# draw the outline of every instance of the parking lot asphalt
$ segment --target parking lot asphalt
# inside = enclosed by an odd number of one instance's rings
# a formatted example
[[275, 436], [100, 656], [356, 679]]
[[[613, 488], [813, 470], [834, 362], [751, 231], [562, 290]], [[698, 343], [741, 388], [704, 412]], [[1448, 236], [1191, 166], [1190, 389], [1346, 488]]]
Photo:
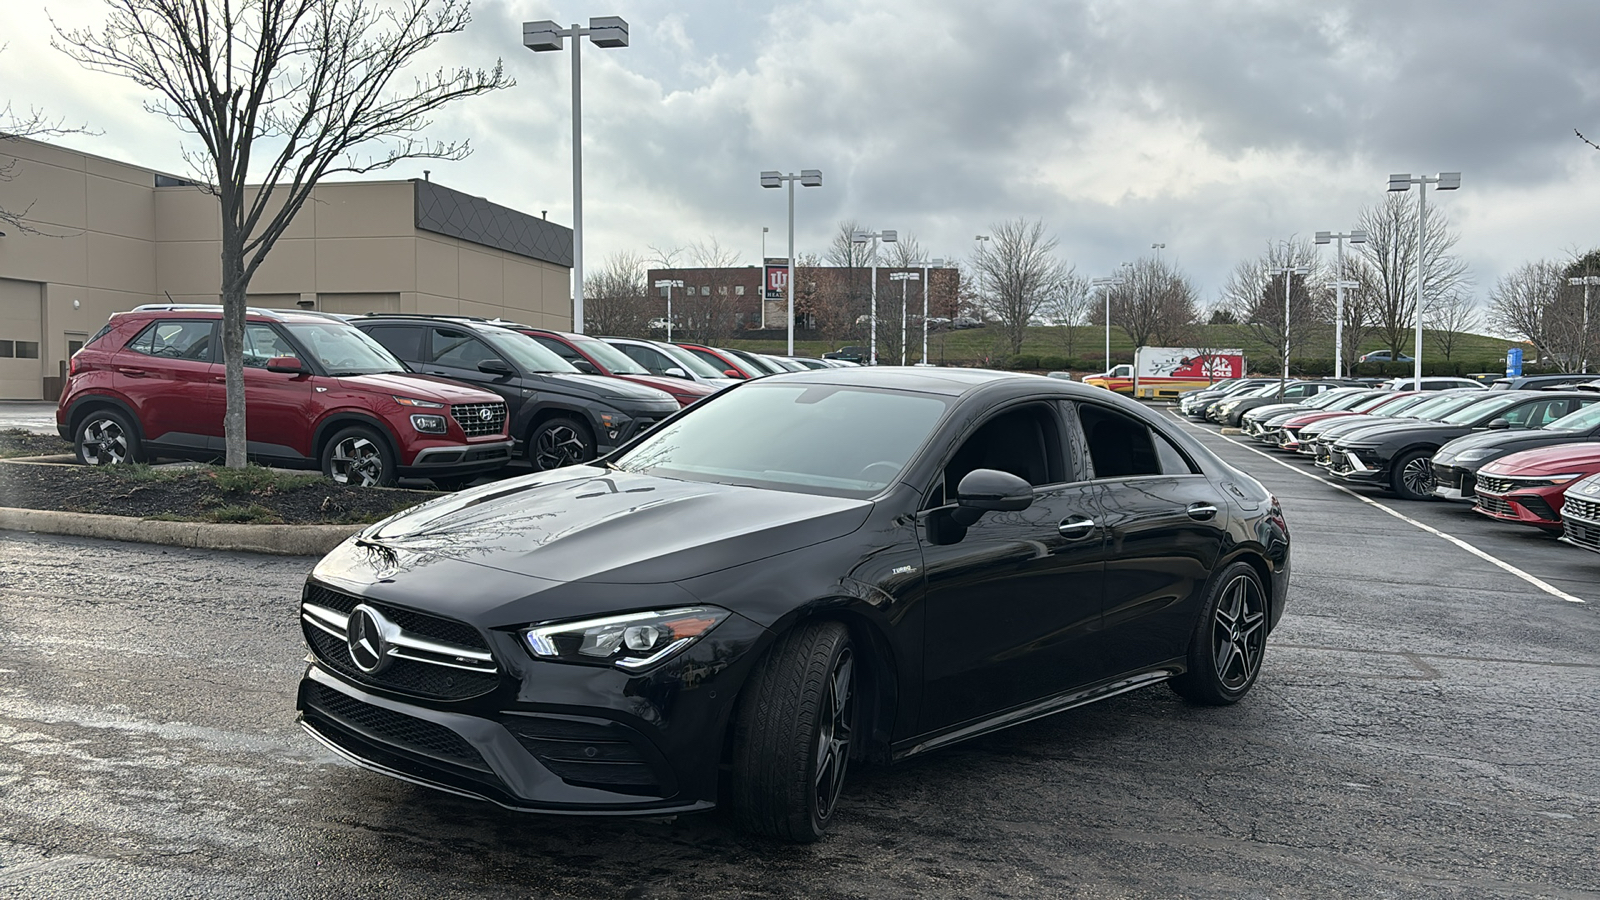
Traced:
[[57, 403], [45, 401], [0, 401], [0, 430], [19, 429], [41, 434], [56, 434], [55, 414]]
[[294, 611], [300, 583], [313, 561], [0, 533], [0, 897], [79, 897], [1016, 897], [1365, 898], [1600, 897], [1600, 722], [1600, 578], [1600, 557], [1507, 529], [1443, 504], [1378, 500], [1590, 602], [1564, 600], [1436, 535], [1221, 439], [1212, 429], [1198, 436], [1263, 481], [1283, 500], [1295, 543], [1291, 600], [1254, 693], [1230, 709], [1190, 708], [1162, 687], [1127, 694], [888, 768], [858, 771], [846, 787], [835, 829], [816, 846], [779, 846], [741, 836], [720, 812], [668, 821], [582, 821], [524, 816], [365, 773], [324, 753], [294, 726], [293, 697], [304, 653]]

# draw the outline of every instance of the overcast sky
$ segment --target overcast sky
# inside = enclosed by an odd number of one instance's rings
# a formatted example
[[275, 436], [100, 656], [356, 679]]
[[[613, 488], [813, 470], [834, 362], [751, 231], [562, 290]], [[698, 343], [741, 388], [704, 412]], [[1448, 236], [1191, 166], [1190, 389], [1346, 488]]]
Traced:
[[[769, 226], [768, 254], [781, 256], [786, 234], [786, 193], [758, 187], [760, 169], [823, 169], [824, 187], [797, 190], [797, 247], [819, 253], [841, 218], [916, 234], [931, 255], [966, 257], [992, 222], [1039, 217], [1060, 240], [1060, 254], [1088, 276], [1106, 274], [1161, 242], [1211, 302], [1231, 266], [1275, 240], [1352, 227], [1360, 206], [1381, 200], [1390, 172], [1462, 171], [1462, 190], [1429, 198], [1456, 226], [1481, 299], [1499, 276], [1527, 261], [1600, 245], [1600, 155], [1573, 136], [1573, 128], [1600, 133], [1600, 4], [1590, 0], [1455, 2], [1216, 0], [1212, 2], [894, 0], [789, 2], [612, 0], [595, 6], [476, 0], [471, 28], [441, 43], [431, 61], [482, 66], [501, 56], [517, 87], [464, 102], [437, 118], [431, 136], [470, 139], [477, 152], [463, 162], [402, 164], [383, 177], [419, 177], [425, 165], [438, 182], [567, 224], [571, 222], [570, 63], [567, 53], [532, 53], [519, 46], [522, 21], [620, 15], [631, 23], [630, 48], [584, 48], [586, 262], [592, 271], [613, 251], [680, 246], [714, 237], [752, 264], [761, 257], [761, 226]], [[62, 139], [79, 149], [181, 174], [182, 137], [170, 123], [140, 110], [141, 90], [116, 76], [86, 72], [49, 46], [46, 10], [65, 26], [92, 25], [104, 19], [100, 0], [0, 1], [0, 100], [38, 105], [103, 133]]]

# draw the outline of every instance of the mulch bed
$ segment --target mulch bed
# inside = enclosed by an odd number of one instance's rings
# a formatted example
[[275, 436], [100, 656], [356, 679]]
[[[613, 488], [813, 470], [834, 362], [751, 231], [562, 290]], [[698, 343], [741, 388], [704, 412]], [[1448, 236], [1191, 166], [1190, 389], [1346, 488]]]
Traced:
[[[180, 469], [133, 466], [93, 467], [0, 462], [0, 506], [188, 521], [270, 524], [355, 524], [376, 521], [402, 509], [439, 496], [430, 491], [359, 488], [335, 484], [314, 473], [284, 475], [257, 468], [240, 472], [211, 467]], [[0, 431], [0, 457], [70, 454], [73, 448], [57, 436]]]

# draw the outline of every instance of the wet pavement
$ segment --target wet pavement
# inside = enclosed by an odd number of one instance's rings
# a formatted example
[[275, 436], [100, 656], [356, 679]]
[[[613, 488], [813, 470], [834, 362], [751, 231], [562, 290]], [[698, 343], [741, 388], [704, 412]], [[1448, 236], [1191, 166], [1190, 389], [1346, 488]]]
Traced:
[[816, 846], [779, 846], [739, 835], [719, 813], [664, 822], [554, 820], [510, 813], [356, 770], [321, 750], [293, 724], [293, 695], [304, 653], [294, 611], [300, 583], [313, 561], [0, 533], [0, 897], [909, 897], [1162, 897], [1229, 898], [1600, 897], [1600, 566], [1600, 558], [1439, 504], [1380, 503], [1542, 577], [1571, 603], [1428, 531], [1205, 432], [1202, 439], [1264, 481], [1283, 501], [1294, 538], [1293, 595], [1256, 689], [1241, 705], [1221, 710], [1188, 707], [1159, 685], [884, 769], [858, 771], [847, 786], [834, 830]]
[[42, 434], [57, 434], [55, 418], [56, 404], [52, 402], [34, 401], [0, 401], [0, 430], [21, 429]]

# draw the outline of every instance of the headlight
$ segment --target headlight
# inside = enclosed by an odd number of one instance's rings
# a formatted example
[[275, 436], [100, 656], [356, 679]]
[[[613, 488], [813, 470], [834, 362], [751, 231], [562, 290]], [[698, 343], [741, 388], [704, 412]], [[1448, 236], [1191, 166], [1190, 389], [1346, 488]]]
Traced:
[[1587, 473], [1575, 473], [1550, 476], [1543, 478], [1532, 478], [1518, 479], [1518, 487], [1541, 487], [1562, 485], [1578, 479], [1586, 477]]
[[447, 422], [444, 416], [431, 414], [413, 414], [410, 418], [415, 430], [420, 433], [435, 434], [445, 434], [447, 430]]
[[443, 409], [445, 404], [437, 402], [406, 397], [396, 395], [392, 395], [392, 399], [401, 406], [416, 408]]
[[1491, 449], [1469, 449], [1453, 455], [1456, 462], [1469, 462], [1484, 459], [1496, 455], [1498, 451]]
[[730, 615], [727, 610], [706, 606], [637, 613], [530, 627], [523, 631], [524, 642], [534, 656], [555, 661], [616, 666], [629, 671], [642, 670], [664, 661], [689, 647]]

